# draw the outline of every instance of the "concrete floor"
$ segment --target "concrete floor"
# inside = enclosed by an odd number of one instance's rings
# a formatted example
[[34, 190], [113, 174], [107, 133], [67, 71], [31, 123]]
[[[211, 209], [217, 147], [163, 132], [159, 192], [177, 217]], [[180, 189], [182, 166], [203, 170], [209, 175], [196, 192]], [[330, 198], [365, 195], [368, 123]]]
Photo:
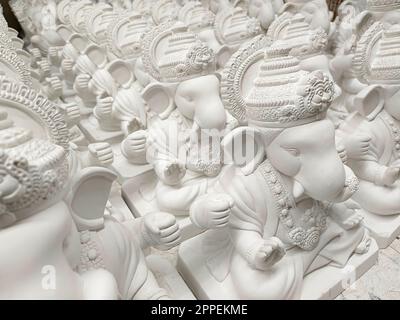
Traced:
[[351, 287], [341, 294], [337, 299], [340, 300], [400, 300], [400, 240], [397, 239], [387, 248], [380, 251], [379, 256], [378, 263], [365, 274]]

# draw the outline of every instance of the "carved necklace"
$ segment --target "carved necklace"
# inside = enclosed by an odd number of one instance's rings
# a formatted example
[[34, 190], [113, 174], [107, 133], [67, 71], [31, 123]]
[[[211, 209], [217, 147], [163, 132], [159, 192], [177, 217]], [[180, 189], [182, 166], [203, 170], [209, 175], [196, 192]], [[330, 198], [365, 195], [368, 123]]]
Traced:
[[311, 226], [306, 229], [297, 222], [297, 224], [293, 210], [296, 206], [296, 202], [290, 193], [286, 189], [280, 177], [280, 175], [273, 167], [267, 159], [259, 168], [275, 200], [277, 213], [278, 212], [280, 221], [287, 231], [288, 237], [292, 244], [299, 247], [304, 250], [309, 251], [313, 250], [317, 245], [319, 241], [321, 233], [326, 229], [327, 212], [327, 208], [322, 202], [314, 201], [313, 207], [305, 212], [300, 221]]
[[81, 252], [80, 253], [80, 263], [78, 267], [79, 272], [81, 273], [97, 269], [105, 269], [105, 264], [100, 250], [94, 238], [95, 233], [85, 230], [80, 233]]

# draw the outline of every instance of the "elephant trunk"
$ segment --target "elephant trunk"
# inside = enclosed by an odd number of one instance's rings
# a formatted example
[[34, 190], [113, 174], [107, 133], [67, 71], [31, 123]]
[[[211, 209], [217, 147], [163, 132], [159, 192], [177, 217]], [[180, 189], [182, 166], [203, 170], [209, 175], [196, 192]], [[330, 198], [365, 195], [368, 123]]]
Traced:
[[339, 203], [347, 201], [348, 199], [352, 197], [354, 193], [358, 190], [359, 186], [359, 182], [357, 178], [353, 172], [349, 167], [345, 166], [344, 165], [345, 169], [346, 178], [344, 188], [332, 202]]
[[226, 124], [226, 112], [219, 96], [217, 97], [206, 97], [201, 105], [196, 110], [194, 118], [194, 122], [202, 129], [214, 129], [223, 130]]

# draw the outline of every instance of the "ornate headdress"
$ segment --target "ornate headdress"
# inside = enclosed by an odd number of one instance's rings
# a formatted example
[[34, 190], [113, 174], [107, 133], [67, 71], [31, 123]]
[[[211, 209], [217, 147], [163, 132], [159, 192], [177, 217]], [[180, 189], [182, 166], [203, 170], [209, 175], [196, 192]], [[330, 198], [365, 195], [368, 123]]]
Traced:
[[294, 15], [290, 13], [286, 12], [281, 15], [273, 22], [268, 30], [267, 34], [272, 40], [277, 41], [275, 45], [290, 50], [292, 50], [291, 55], [295, 56], [312, 55], [320, 54], [326, 50], [328, 43], [328, 34], [321, 28], [311, 29], [309, 24], [305, 21], [305, 17], [299, 13]]
[[172, 26], [175, 24], [170, 22], [153, 28], [150, 32], [146, 33], [143, 39], [143, 54], [142, 58], [145, 69], [152, 77], [160, 81], [169, 82], [177, 82], [205, 75], [214, 72], [216, 63], [214, 52], [206, 44], [199, 40], [196, 34], [188, 31], [186, 27], [180, 26]]
[[179, 20], [183, 22], [187, 26], [189, 30], [194, 32], [202, 30], [202, 29], [210, 27], [214, 25], [215, 18], [215, 14], [209, 10], [204, 7], [200, 1], [190, 1], [184, 5], [181, 9], [179, 13]]
[[357, 45], [355, 54], [353, 60], [353, 66], [357, 76], [360, 81], [368, 84], [375, 83], [396, 84], [400, 84], [400, 24], [391, 26], [389, 30], [385, 30], [384, 24], [376, 22], [364, 33]]
[[400, 1], [398, 0], [368, 0], [367, 3], [367, 9], [370, 11], [380, 12], [384, 12], [393, 10], [400, 9]]
[[142, 45], [141, 41], [143, 34], [149, 31], [152, 26], [149, 19], [144, 18], [140, 13], [131, 13], [125, 16], [119, 16], [108, 26], [107, 35], [107, 44], [110, 51], [119, 58], [124, 59], [136, 59], [140, 57], [142, 53]]
[[72, 4], [71, 0], [61, 0], [57, 5], [57, 15], [58, 19], [61, 23], [65, 25], [69, 25], [70, 23], [70, 18], [69, 13], [70, 15], [70, 9]]
[[86, 23], [87, 15], [88, 15], [90, 11], [94, 9], [94, 7], [93, 3], [89, 0], [81, 0], [83, 1], [78, 1], [73, 3], [70, 8], [69, 13], [70, 23], [75, 32], [82, 34], [86, 34]]
[[92, 75], [97, 71], [98, 67], [89, 57], [86, 53], [79, 55], [79, 56], [76, 61], [76, 63], [74, 67], [74, 70], [76, 74], [87, 74]]
[[65, 188], [69, 179], [69, 132], [63, 117], [58, 111], [58, 107], [41, 95], [22, 84], [11, 81], [4, 76], [0, 76], [0, 103], [1, 107], [0, 122], [0, 214], [16, 214], [22, 212], [32, 212], [57, 198]]
[[250, 39], [262, 33], [262, 29], [259, 20], [255, 18], [249, 17], [244, 9], [240, 8], [235, 8], [234, 10], [224, 11], [219, 12], [216, 16], [215, 21], [215, 30], [216, 36], [220, 43], [230, 46], [240, 45], [246, 40]]
[[310, 73], [300, 69], [298, 58], [288, 55], [288, 50], [270, 47], [266, 52], [257, 45], [262, 41], [268, 41], [261, 38], [255, 38], [248, 46], [238, 51], [232, 58], [227, 70], [224, 70], [221, 87], [221, 95], [229, 111], [238, 119], [259, 127], [274, 128], [282, 128], [291, 127], [315, 121], [323, 118], [334, 96], [334, 85], [327, 75], [320, 71]]
[[10, 37], [8, 29], [8, 25], [2, 13], [2, 8], [0, 5], [0, 70], [5, 74], [12, 78], [25, 84], [31, 87], [32, 83], [29, 66], [27, 66], [22, 58], [18, 54], [14, 46]]
[[139, 13], [145, 16], [151, 16], [152, 10], [153, 7], [158, 0], [134, 0], [132, 4], [132, 8]]
[[107, 31], [108, 27], [119, 15], [110, 5], [104, 4], [98, 4], [94, 9], [90, 11], [87, 17], [86, 22], [87, 37], [94, 43], [99, 45], [103, 44], [107, 37]]
[[158, 25], [168, 21], [176, 21], [178, 17], [180, 7], [176, 0], [158, 0], [157, 2], [153, 4], [152, 11], [152, 17], [155, 24]]

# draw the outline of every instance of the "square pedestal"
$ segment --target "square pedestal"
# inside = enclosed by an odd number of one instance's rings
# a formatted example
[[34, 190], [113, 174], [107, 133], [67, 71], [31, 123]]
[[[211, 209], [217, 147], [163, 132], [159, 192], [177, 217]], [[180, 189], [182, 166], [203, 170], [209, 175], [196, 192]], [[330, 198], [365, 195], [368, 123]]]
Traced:
[[[354, 254], [343, 269], [329, 265], [313, 272], [304, 279], [301, 300], [312, 300], [333, 299], [336, 297], [360, 277], [376, 263], [378, 256], [378, 246], [373, 239], [368, 252], [362, 255]], [[222, 299], [231, 300], [236, 300], [238, 299], [231, 284], [226, 282], [221, 283], [215, 280], [210, 274], [204, 263], [204, 258], [202, 252], [202, 243], [205, 233], [181, 244], [178, 255], [178, 270], [181, 275], [198, 299], [207, 300], [218, 300]]]
[[370, 230], [371, 235], [376, 241], [380, 249], [387, 248], [400, 234], [400, 215], [386, 216], [382, 216], [371, 213], [364, 210], [360, 210], [360, 212], [364, 217], [364, 223], [366, 227]]
[[129, 179], [134, 178], [143, 174], [149, 171], [152, 171], [152, 165], [147, 164], [143, 165], [139, 165], [131, 164], [124, 156], [121, 151], [120, 143], [116, 143], [112, 145], [113, 155], [114, 153], [114, 159], [113, 163], [111, 167], [115, 172], [118, 176], [118, 183], [122, 184]]
[[[137, 218], [142, 217], [149, 213], [160, 211], [157, 205], [155, 190], [158, 180], [154, 170], [151, 170], [138, 175], [133, 179], [127, 180], [122, 186], [122, 196], [132, 213]], [[199, 234], [203, 231], [195, 226], [193, 224], [188, 216], [176, 216], [181, 229], [182, 241], [189, 239]]]
[[97, 120], [93, 115], [89, 117], [81, 120], [79, 126], [82, 131], [90, 143], [103, 142], [109, 142], [110, 144], [114, 143], [121, 142], [124, 136], [123, 131], [105, 131], [100, 129]]
[[165, 289], [171, 298], [175, 300], [197, 300], [193, 294], [177, 271], [167, 259], [156, 255], [150, 255], [146, 257], [147, 265], [154, 275], [160, 287]]

